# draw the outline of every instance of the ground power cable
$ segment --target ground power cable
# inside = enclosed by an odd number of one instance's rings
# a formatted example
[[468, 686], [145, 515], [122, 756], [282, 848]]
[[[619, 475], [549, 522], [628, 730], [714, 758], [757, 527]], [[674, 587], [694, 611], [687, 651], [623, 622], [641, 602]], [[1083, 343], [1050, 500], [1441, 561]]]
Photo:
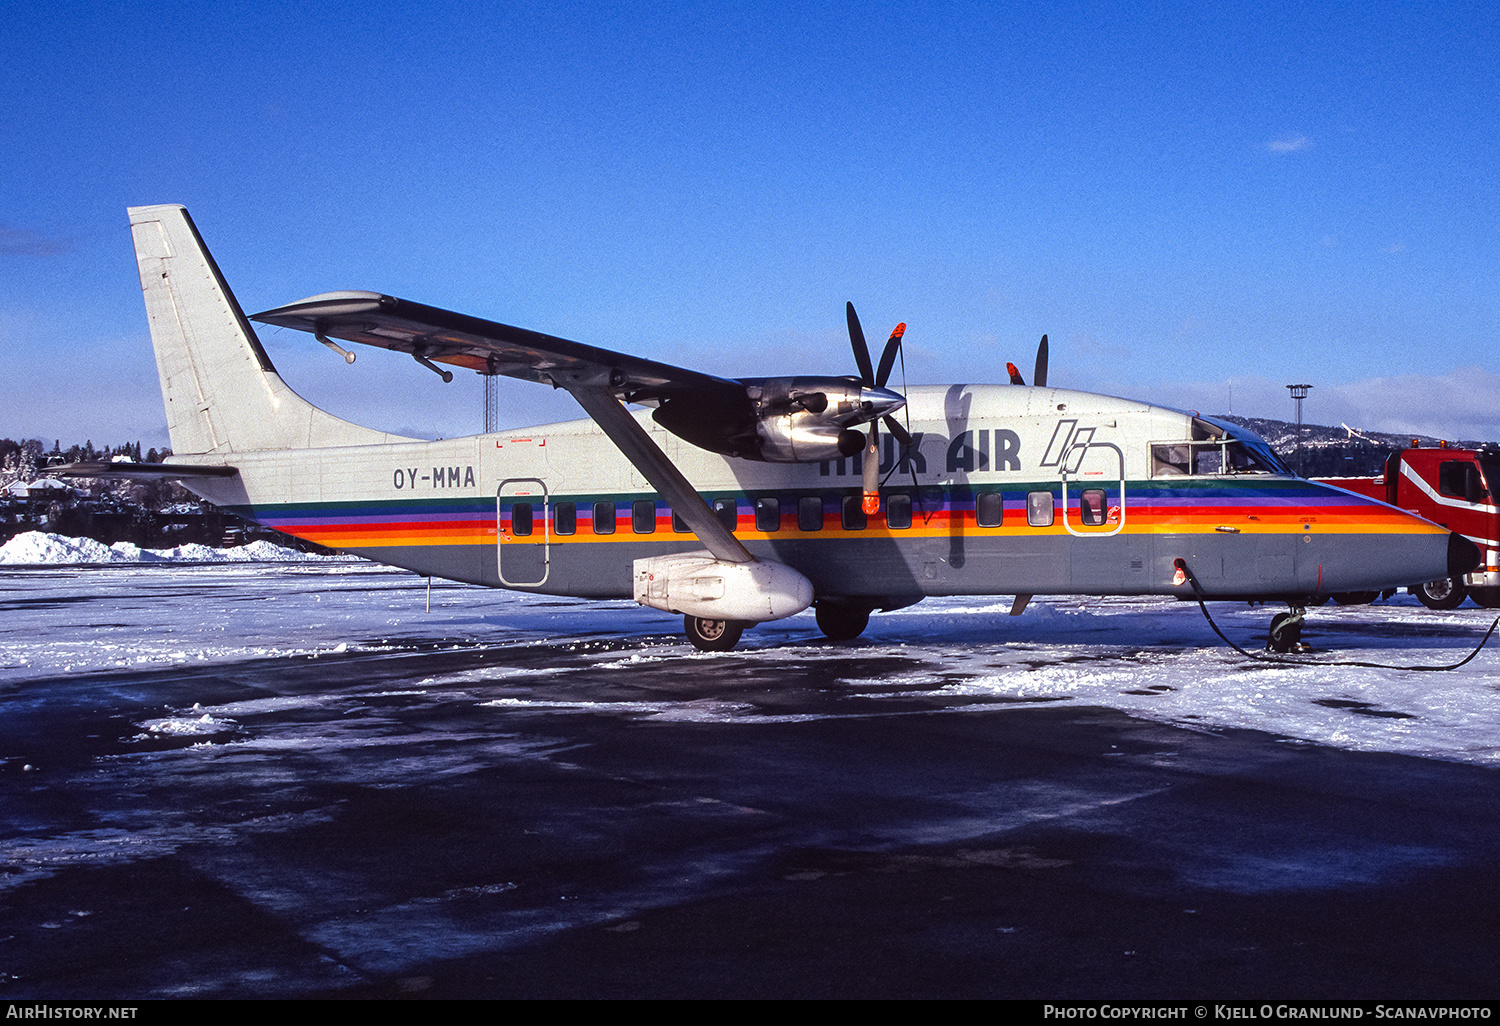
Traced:
[[1354, 660], [1329, 660], [1295, 659], [1248, 651], [1231, 640], [1216, 623], [1208, 611], [1201, 587], [1183, 559], [1174, 560], [1175, 567], [1183, 572], [1187, 581], [1192, 587], [1201, 611], [1213, 631], [1228, 645], [1238, 653], [1254, 661], [1297, 666], [1348, 666], [1422, 672], [1442, 672], [1456, 670], [1473, 660], [1500, 626], [1500, 617], [1497, 617], [1473, 651], [1459, 662], [1437, 666], [1402, 666]]

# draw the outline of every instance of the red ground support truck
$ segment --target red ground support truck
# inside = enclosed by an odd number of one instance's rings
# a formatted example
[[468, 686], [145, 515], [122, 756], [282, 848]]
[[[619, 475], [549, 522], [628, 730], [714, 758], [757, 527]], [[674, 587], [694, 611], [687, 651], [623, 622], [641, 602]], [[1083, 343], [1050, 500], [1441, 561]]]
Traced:
[[[1394, 453], [1387, 459], [1383, 475], [1370, 478], [1321, 478], [1317, 480], [1384, 501], [1441, 525], [1472, 540], [1484, 555], [1480, 566], [1464, 577], [1425, 582], [1410, 589], [1424, 604], [1433, 609], [1454, 609], [1468, 596], [1486, 608], [1500, 608], [1500, 448], [1458, 449], [1443, 443], [1436, 447], [1421, 447], [1414, 439], [1410, 448]], [[1344, 601], [1373, 600], [1372, 596], [1335, 596]]]

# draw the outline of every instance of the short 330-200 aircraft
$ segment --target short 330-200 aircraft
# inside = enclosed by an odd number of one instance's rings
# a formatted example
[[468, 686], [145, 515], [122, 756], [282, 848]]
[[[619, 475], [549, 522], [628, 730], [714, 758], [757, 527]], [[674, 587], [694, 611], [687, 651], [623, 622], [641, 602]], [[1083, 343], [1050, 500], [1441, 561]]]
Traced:
[[1046, 386], [1045, 337], [1031, 387], [1011, 367], [1011, 383], [886, 388], [905, 326], [896, 329], [875, 366], [851, 305], [846, 313], [860, 376], [721, 378], [365, 291], [330, 292], [258, 314], [253, 320], [305, 330], [354, 361], [333, 339], [399, 350], [450, 379], [440, 364], [545, 383], [570, 392], [590, 419], [432, 442], [395, 436], [343, 421], [298, 397], [280, 378], [182, 206], [159, 204], [129, 210], [173, 451], [169, 465], [134, 472], [176, 478], [209, 501], [283, 532], [425, 575], [532, 592], [637, 602], [683, 616], [687, 635], [701, 650], [731, 649], [745, 626], [791, 616], [813, 605], [819, 628], [835, 640], [861, 634], [872, 611], [896, 609], [935, 595], [1015, 595], [1014, 614], [1035, 594], [1193, 595], [1193, 577], [1205, 597], [1285, 600], [1292, 609], [1273, 620], [1272, 645], [1284, 651], [1297, 643], [1304, 604], [1329, 593], [1379, 590], [1464, 574], [1478, 561], [1478, 549], [1456, 534], [1379, 502], [1295, 477], [1260, 439], [1228, 423], [1133, 401]]

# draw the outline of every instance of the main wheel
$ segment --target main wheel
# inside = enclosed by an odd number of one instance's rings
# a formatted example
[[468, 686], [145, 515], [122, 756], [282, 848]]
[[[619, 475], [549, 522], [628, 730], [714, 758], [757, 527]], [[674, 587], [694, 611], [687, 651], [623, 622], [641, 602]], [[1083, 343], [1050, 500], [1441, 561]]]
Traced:
[[735, 621], [708, 619], [687, 615], [684, 619], [684, 630], [689, 640], [694, 647], [702, 651], [718, 652], [729, 651], [736, 645], [743, 632], [744, 624]]
[[1371, 591], [1367, 592], [1353, 592], [1335, 593], [1331, 596], [1338, 605], [1363, 605], [1373, 603], [1379, 596], [1379, 592]]
[[1459, 578], [1442, 578], [1409, 588], [1424, 606], [1434, 610], [1451, 610], [1461, 605], [1467, 595], [1467, 588]]
[[867, 627], [871, 611], [868, 607], [843, 603], [820, 603], [815, 606], [815, 619], [820, 630], [831, 640], [849, 640], [859, 636]]
[[1469, 596], [1479, 605], [1484, 608], [1493, 609], [1500, 608], [1500, 587], [1476, 587], [1469, 589]]

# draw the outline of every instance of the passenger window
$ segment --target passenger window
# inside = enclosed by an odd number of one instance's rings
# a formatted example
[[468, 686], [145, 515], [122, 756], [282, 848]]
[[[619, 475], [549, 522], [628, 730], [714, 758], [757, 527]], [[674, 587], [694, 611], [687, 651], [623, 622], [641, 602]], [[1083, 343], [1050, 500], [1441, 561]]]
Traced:
[[511, 530], [513, 535], [519, 537], [530, 536], [533, 532], [533, 504], [529, 502], [517, 502], [512, 505], [511, 518]]
[[672, 528], [675, 533], [690, 533], [690, 529], [688, 526], [674, 510], [672, 514]]
[[912, 524], [912, 500], [910, 495], [905, 493], [896, 493], [887, 497], [886, 504], [886, 518], [887, 528], [901, 530], [909, 529]]
[[779, 500], [773, 497], [763, 497], [755, 501], [754, 506], [756, 531], [767, 533], [778, 531], [780, 527], [780, 515]]
[[798, 506], [798, 522], [799, 530], [806, 532], [819, 531], [823, 529], [823, 504], [821, 496], [806, 496], [799, 499]]
[[572, 502], [560, 502], [554, 505], [554, 532], [559, 535], [572, 535], [576, 533], [576, 504]]
[[616, 504], [612, 501], [601, 501], [593, 503], [592, 522], [592, 532], [596, 535], [610, 535], [616, 532]]
[[1106, 523], [1106, 492], [1101, 489], [1085, 489], [1080, 495], [1080, 522], [1086, 526], [1099, 526]]
[[852, 495], [843, 498], [841, 519], [843, 528], [849, 531], [861, 531], [866, 529], [867, 523], [867, 516], [863, 509], [862, 496]]
[[728, 498], [714, 499], [713, 508], [720, 521], [728, 531], [733, 532], [738, 528], [738, 512], [736, 499]]
[[1033, 491], [1028, 494], [1028, 525], [1035, 527], [1047, 527], [1053, 525], [1055, 516], [1054, 497], [1051, 491]]
[[977, 526], [989, 528], [1000, 526], [1003, 519], [1003, 494], [998, 492], [988, 492], [977, 495], [975, 505]]
[[648, 499], [634, 501], [632, 505], [632, 529], [635, 534], [650, 534], [656, 531], [656, 504], [654, 500]]

